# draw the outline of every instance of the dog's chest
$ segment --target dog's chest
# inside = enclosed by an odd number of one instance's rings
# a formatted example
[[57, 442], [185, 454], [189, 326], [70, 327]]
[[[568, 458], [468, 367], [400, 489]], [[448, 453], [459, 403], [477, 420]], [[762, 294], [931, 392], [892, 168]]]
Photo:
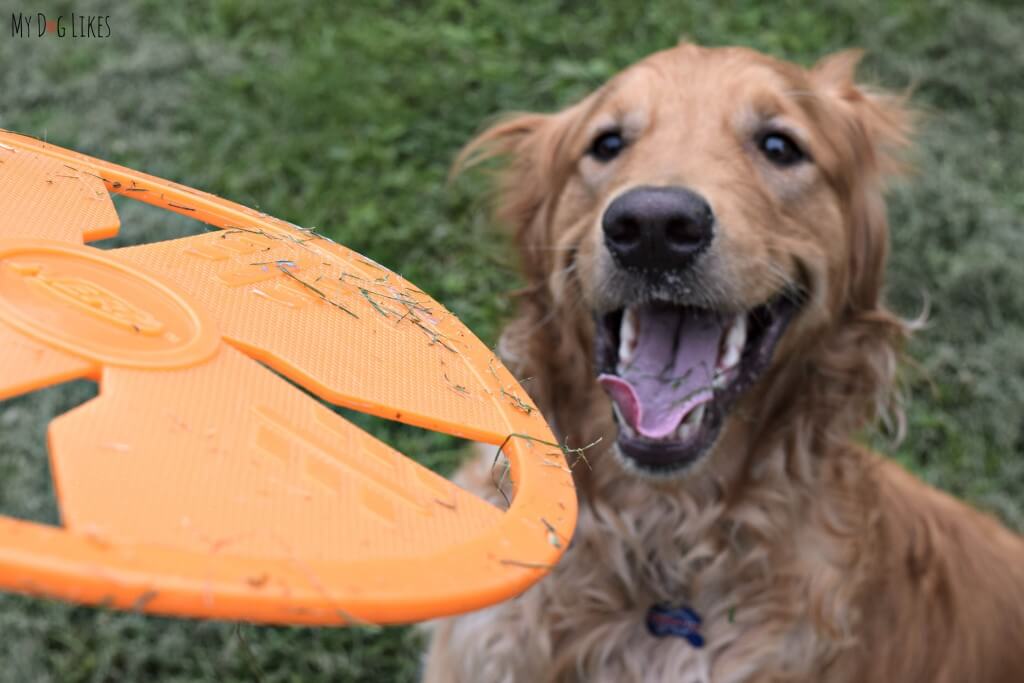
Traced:
[[[842, 610], [842, 572], [830, 565], [828, 552], [804, 559], [796, 550], [800, 547], [823, 547], [821, 543], [797, 542], [791, 532], [774, 543], [756, 542], [757, 536], [716, 507], [701, 507], [681, 496], [636, 494], [635, 487], [622, 486], [623, 496], [604, 495], [581, 506], [577, 529], [569, 550], [551, 573], [519, 598], [443, 624], [445, 649], [454, 654], [460, 676], [453, 679], [480, 682], [544, 681], [554, 683], [633, 681], [687, 683], [738, 683], [759, 680], [815, 680], [817, 665], [828, 660], [835, 650], [811, 625], [807, 605], [814, 602], [809, 592], [827, 592], [828, 604]], [[691, 607], [699, 616], [700, 647], [687, 637], [652, 635], [647, 624], [648, 611], [656, 604]], [[759, 509], [736, 512], [743, 519], [763, 519], [767, 513]]]
[[599, 592], [612, 586], [591, 585], [578, 587], [582, 594], [577, 601], [567, 594], [573, 587], [569, 576], [560, 580], [543, 582], [514, 601], [459, 619], [452, 632], [454, 650], [461, 653], [472, 652], [472, 663], [466, 658], [465, 680], [484, 682], [544, 681], [554, 683], [620, 683], [624, 681], [643, 681], [653, 683], [711, 683], [709, 660], [706, 649], [695, 647], [683, 637], [656, 637], [649, 632], [645, 622], [647, 606], [623, 605], [623, 609], [610, 610], [602, 608]]
[[[587, 681], [593, 683], [631, 681], [698, 683], [710, 682], [709, 650], [714, 643], [697, 646], [680, 631], [678, 635], [653, 636], [647, 624], [648, 610], [657, 603], [672, 600], [685, 602], [688, 589], [677, 581], [689, 573], [680, 567], [659, 567], [660, 559], [639, 557], [632, 539], [611, 533], [602, 523], [584, 514], [572, 546], [555, 571], [517, 599], [458, 620], [452, 631], [455, 651], [474, 653], [474, 681]], [[703, 638], [707, 621], [700, 624], [690, 623], [692, 630]], [[668, 618], [681, 614], [669, 612]]]
[[[462, 656], [468, 681], [549, 681], [553, 683], [642, 681], [652, 683], [736, 683], [754, 680], [766, 672], [787, 670], [785, 676], [802, 670], [794, 680], [800, 680], [816, 657], [816, 639], [800, 616], [779, 623], [766, 616], [792, 610], [797, 598], [749, 575], [732, 575], [726, 550], [709, 547], [707, 541], [689, 540], [674, 531], [687, 525], [662, 521], [661, 525], [617, 512], [583, 511], [573, 543], [555, 571], [517, 599], [457, 620], [451, 631], [453, 649]], [[652, 605], [691, 606], [701, 623], [695, 628], [703, 644], [681, 632], [660, 637], [652, 633], [646, 620]], [[780, 653], [788, 652], [786, 667], [780, 667]], [[681, 611], [669, 611], [669, 617], [680, 617]]]

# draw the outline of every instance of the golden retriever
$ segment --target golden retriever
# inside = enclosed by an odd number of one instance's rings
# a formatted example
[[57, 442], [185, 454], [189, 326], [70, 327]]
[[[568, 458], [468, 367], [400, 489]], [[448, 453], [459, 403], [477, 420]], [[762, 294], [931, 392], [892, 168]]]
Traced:
[[[682, 45], [642, 60], [575, 105], [557, 113], [516, 115], [487, 130], [466, 148], [461, 166], [499, 155], [507, 160], [499, 193], [499, 218], [514, 228], [527, 283], [518, 317], [503, 334], [500, 352], [526, 385], [559, 437], [576, 446], [604, 438], [575, 469], [581, 507], [578, 530], [563, 560], [540, 583], [512, 601], [436, 624], [424, 677], [432, 682], [672, 681], [676, 683], [762, 681], [985, 683], [1024, 681], [1024, 542], [991, 518], [926, 485], [892, 462], [858, 445], [858, 436], [878, 418], [900, 421], [892, 390], [899, 352], [911, 326], [886, 309], [882, 295], [888, 236], [882, 191], [909, 133], [910, 115], [902, 100], [855, 84], [856, 52], [841, 52], [807, 69], [745, 49]], [[471, 462], [458, 477], [481, 494], [494, 494], [487, 461]]]

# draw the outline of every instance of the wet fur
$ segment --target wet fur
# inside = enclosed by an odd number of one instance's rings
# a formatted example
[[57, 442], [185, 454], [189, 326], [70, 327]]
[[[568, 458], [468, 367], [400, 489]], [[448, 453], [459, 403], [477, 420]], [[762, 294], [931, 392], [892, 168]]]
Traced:
[[[581, 509], [577, 533], [562, 562], [532, 590], [499, 606], [435, 624], [424, 676], [427, 682], [569, 681], [616, 682], [863, 681], [1007, 683], [1024, 679], [1024, 543], [995, 520], [924, 484], [890, 461], [859, 446], [855, 437], [879, 418], [901, 423], [892, 387], [908, 325], [885, 308], [882, 292], [888, 235], [882, 192], [885, 176], [899, 169], [895, 154], [908, 138], [910, 116], [902, 101], [854, 84], [857, 53], [839, 53], [808, 70], [743, 49], [705, 49], [685, 44], [642, 61], [581, 102], [557, 114], [522, 114], [498, 123], [470, 144], [460, 162], [465, 166], [495, 155], [508, 158], [499, 192], [499, 218], [515, 229], [526, 280], [518, 317], [503, 334], [501, 351], [506, 362], [518, 373], [560, 437], [575, 446], [604, 436], [605, 450], [588, 452], [591, 467], [576, 467]], [[776, 350], [773, 365], [732, 411], [712, 452], [683, 476], [651, 478], [610, 452], [616, 433], [608, 399], [594, 380], [592, 310], [603, 307], [615, 286], [601, 252], [596, 217], [624, 187], [674, 183], [695, 187], [709, 198], [723, 226], [714, 252], [694, 277], [701, 303], [730, 311], [752, 308], [787, 283], [804, 286], [809, 298]], [[744, 147], [743, 136], [767, 112], [793, 122], [809, 140], [815, 167], [799, 178], [764, 168]], [[706, 648], [695, 649], [682, 639], [651, 637], [642, 620], [651, 603], [687, 602], [703, 616]], [[639, 129], [629, 157], [615, 167], [590, 167], [583, 154], [596, 122], [611, 110], [616, 122]], [[463, 484], [498, 503], [486, 460], [478, 457], [457, 475]]]

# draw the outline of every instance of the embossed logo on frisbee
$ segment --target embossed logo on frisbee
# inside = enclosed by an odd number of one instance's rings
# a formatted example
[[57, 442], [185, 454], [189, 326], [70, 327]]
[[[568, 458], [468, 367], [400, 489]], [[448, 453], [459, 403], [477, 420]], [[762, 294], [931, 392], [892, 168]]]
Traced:
[[156, 279], [93, 248], [27, 240], [2, 240], [0, 244], [0, 318], [30, 336], [91, 361], [113, 366], [157, 368], [190, 365], [208, 358], [216, 348], [219, 336], [194, 305]]
[[97, 284], [81, 278], [56, 276], [45, 273], [39, 263], [25, 263], [11, 262], [10, 267], [16, 272], [26, 277], [31, 284], [39, 287], [56, 297], [78, 307], [82, 310], [117, 325], [133, 330], [138, 333], [149, 335], [159, 334], [165, 327], [160, 321], [146, 311], [136, 308], [116, 294]]

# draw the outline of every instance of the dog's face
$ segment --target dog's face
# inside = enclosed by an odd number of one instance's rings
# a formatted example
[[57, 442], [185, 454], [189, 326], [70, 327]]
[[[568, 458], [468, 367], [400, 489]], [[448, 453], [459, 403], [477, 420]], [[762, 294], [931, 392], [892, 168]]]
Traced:
[[[528, 268], [544, 279], [555, 305], [592, 318], [593, 375], [610, 397], [618, 426], [618, 453], [632, 468], [654, 473], [681, 472], [711, 451], [723, 427], [762, 377], [793, 354], [806, 353], [806, 343], [789, 343], [794, 327], [820, 332], [852, 308], [876, 306], [886, 242], [876, 179], [881, 166], [881, 149], [900, 136], [900, 114], [852, 85], [854, 57], [844, 53], [809, 71], [747, 50], [681, 47], [654, 55], [623, 72], [590, 97], [557, 115], [516, 119], [485, 134], [480, 140], [501, 143], [517, 157], [506, 190], [507, 214], [518, 226]], [[578, 298], [584, 306], [566, 306], [568, 298]]]

